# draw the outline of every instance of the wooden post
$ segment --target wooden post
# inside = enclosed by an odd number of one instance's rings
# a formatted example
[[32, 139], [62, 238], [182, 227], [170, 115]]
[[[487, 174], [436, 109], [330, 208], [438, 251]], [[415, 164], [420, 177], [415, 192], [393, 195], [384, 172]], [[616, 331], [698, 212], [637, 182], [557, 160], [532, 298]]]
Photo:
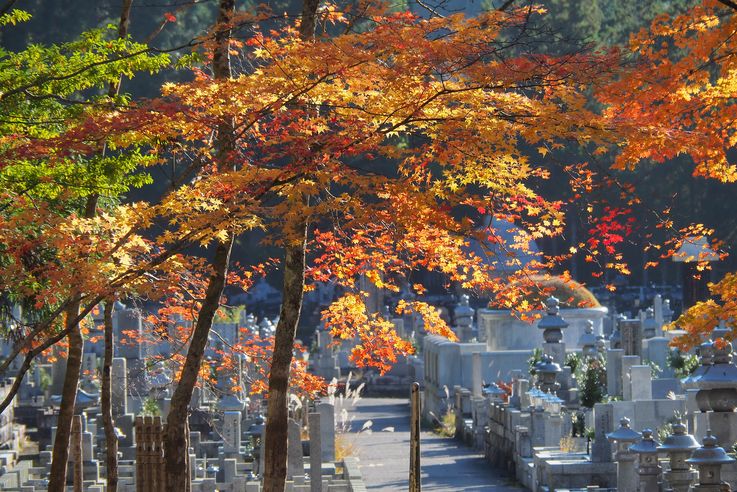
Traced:
[[74, 415], [72, 423], [71, 441], [73, 461], [73, 492], [83, 492], [83, 465], [82, 461], [83, 457], [82, 448], [82, 420], [80, 415]]
[[144, 454], [145, 450], [143, 417], [137, 416], [135, 422], [136, 457], [136, 492], [144, 492]]
[[420, 445], [420, 388], [418, 382], [413, 382], [411, 389], [411, 396], [410, 447], [410, 464], [409, 487], [409, 492], [421, 492], [421, 486]]

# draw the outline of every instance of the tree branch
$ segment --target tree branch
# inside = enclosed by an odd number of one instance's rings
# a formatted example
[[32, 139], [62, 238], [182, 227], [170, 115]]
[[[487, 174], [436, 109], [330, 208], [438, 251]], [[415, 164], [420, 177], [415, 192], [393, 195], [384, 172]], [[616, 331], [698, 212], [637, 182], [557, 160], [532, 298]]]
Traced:
[[737, 11], [737, 3], [731, 0], [717, 0], [721, 3], [726, 6], [735, 11]]
[[504, 11], [512, 5], [515, 1], [516, 0], [508, 0], [496, 10], [500, 11]]

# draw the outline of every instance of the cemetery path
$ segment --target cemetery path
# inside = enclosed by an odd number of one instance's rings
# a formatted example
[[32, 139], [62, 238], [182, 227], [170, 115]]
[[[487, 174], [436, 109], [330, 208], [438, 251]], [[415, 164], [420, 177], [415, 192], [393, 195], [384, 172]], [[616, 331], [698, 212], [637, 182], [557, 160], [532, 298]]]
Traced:
[[[409, 444], [409, 404], [407, 399], [371, 398], [360, 398], [355, 407], [349, 408], [349, 418], [353, 419], [351, 423], [351, 433], [339, 438], [348, 447], [353, 449], [358, 457], [363, 478], [369, 490], [399, 491], [408, 490]], [[501, 476], [484, 461], [483, 455], [452, 440], [424, 431], [421, 436], [422, 491], [518, 492], [524, 489], [515, 485], [510, 479]], [[372, 421], [372, 433], [358, 432], [368, 420]]]

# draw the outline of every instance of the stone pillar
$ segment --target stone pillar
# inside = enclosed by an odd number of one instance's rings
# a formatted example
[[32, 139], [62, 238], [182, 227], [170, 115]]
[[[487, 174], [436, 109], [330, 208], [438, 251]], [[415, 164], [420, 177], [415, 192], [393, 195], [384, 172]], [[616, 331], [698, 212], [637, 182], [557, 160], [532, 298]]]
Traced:
[[559, 447], [562, 436], [563, 420], [561, 414], [551, 414], [547, 413], [544, 422], [544, 446], [549, 447]]
[[621, 397], [623, 392], [622, 385], [622, 362], [624, 354], [624, 350], [620, 349], [610, 349], [606, 351], [607, 369], [607, 393], [613, 397]]
[[474, 352], [472, 355], [472, 387], [471, 389], [473, 397], [482, 397], [482, 370], [480, 353]]
[[309, 421], [310, 453], [310, 488], [311, 492], [322, 492], [322, 457], [323, 453], [321, 439], [322, 434], [321, 429], [321, 413], [310, 413], [308, 417]]
[[632, 400], [632, 392], [631, 377], [630, 373], [631, 367], [642, 364], [639, 356], [625, 355], [622, 359], [622, 371], [621, 375], [623, 400], [628, 401]]
[[626, 320], [621, 320], [619, 324], [621, 338], [622, 340], [622, 347], [625, 351], [625, 355], [632, 356], [642, 356], [642, 325], [639, 319], [630, 319]]
[[640, 400], [652, 400], [652, 376], [651, 367], [648, 365], [635, 365], [630, 368], [630, 384], [631, 400], [635, 401]]
[[657, 327], [656, 336], [661, 337], [663, 332], [662, 328], [665, 323], [664, 316], [664, 308], [662, 296], [660, 294], [656, 294], [653, 301], [653, 316]]
[[612, 451], [611, 444], [607, 438], [607, 434], [613, 430], [613, 405], [609, 403], [596, 403], [593, 410], [594, 416], [594, 425], [595, 435], [591, 451], [591, 462], [612, 462]]
[[71, 446], [73, 465], [73, 471], [72, 480], [74, 492], [82, 492], [84, 479], [83, 474], [82, 424], [82, 419], [80, 415], [75, 415], [72, 422], [71, 441]]
[[239, 453], [241, 445], [241, 413], [237, 411], [227, 411], [223, 413], [223, 428], [222, 432], [223, 442], [223, 453]]
[[531, 411], [531, 437], [532, 447], [545, 446], [545, 413], [541, 407], [537, 407]]
[[335, 462], [335, 424], [334, 405], [329, 403], [319, 403], [317, 406], [317, 411], [320, 415], [321, 423], [321, 445], [323, 462], [330, 463]]
[[304, 476], [304, 462], [301, 438], [301, 427], [299, 423], [292, 419], [289, 419], [288, 424], [288, 436], [287, 479], [291, 479], [296, 476]]
[[523, 399], [529, 389], [529, 380], [525, 379], [518, 379], [513, 382], [512, 389], [512, 394], [510, 398], [510, 406], [517, 408], [527, 408], [522, 406]]
[[235, 481], [237, 466], [237, 460], [233, 458], [227, 458], [223, 460], [223, 483], [227, 484], [231, 484]]

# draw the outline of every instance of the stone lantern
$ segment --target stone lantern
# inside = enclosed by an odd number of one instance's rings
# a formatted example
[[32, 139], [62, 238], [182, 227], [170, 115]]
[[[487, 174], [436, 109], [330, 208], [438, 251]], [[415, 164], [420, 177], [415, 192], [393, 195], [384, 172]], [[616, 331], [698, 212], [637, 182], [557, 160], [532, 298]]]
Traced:
[[542, 356], [541, 360], [535, 367], [539, 378], [538, 383], [538, 387], [543, 393], [550, 392], [555, 392], [560, 389], [560, 385], [556, 380], [557, 376], [562, 370], [559, 364], [553, 361], [551, 356], [546, 354]]
[[455, 326], [457, 331], [457, 334], [461, 342], [469, 342], [473, 337], [472, 330], [475, 310], [469, 306], [469, 296], [465, 294], [461, 295], [459, 304], [453, 310]]
[[630, 451], [638, 454], [639, 458], [639, 465], [638, 472], [640, 480], [639, 487], [639, 492], [648, 492], [656, 490], [660, 490], [659, 479], [662, 470], [658, 461], [658, 447], [659, 443], [653, 439], [651, 428], [642, 430], [642, 439], [638, 442], [630, 447]]
[[658, 452], [664, 453], [668, 456], [670, 464], [670, 470], [663, 475], [673, 492], [688, 492], [689, 488], [695, 477], [696, 473], [690, 467], [686, 461], [691, 455], [694, 450], [700, 447], [694, 437], [686, 432], [686, 426], [681, 422], [672, 425], [672, 434], [668, 436], [658, 448]]
[[495, 383], [491, 383], [483, 387], [482, 391], [482, 395], [489, 397], [491, 401], [497, 402], [501, 402], [504, 398], [507, 393], [502, 389]]
[[585, 358], [591, 358], [597, 356], [597, 345], [598, 339], [594, 332], [594, 325], [591, 320], [587, 320], [585, 329], [578, 342], [582, 349], [582, 356]]
[[537, 387], [534, 387], [527, 392], [531, 407], [536, 407], [540, 405], [541, 398], [544, 393]]
[[634, 464], [636, 457], [634, 453], [630, 451], [629, 447], [640, 439], [640, 434], [630, 428], [630, 420], [625, 417], [620, 420], [620, 427], [611, 433], [607, 434], [607, 439], [611, 442], [616, 443], [615, 461], [617, 461], [617, 488], [618, 492], [637, 492], [637, 477]]
[[553, 393], [548, 392], [546, 396], [546, 400], [545, 402], [546, 406], [546, 410], [550, 413], [558, 416], [561, 412], [564, 401]]
[[661, 327], [658, 326], [655, 317], [654, 310], [651, 306], [645, 310], [645, 318], [643, 322], [643, 338], [652, 338], [656, 336]]
[[566, 328], [570, 325], [559, 315], [559, 300], [552, 296], [546, 300], [546, 307], [547, 315], [542, 318], [538, 324], [538, 328], [542, 330], [545, 343], [560, 343], [563, 336], [561, 330]]
[[697, 394], [697, 403], [702, 391], [706, 391], [710, 409], [715, 412], [733, 412], [737, 407], [737, 368], [732, 363], [732, 343], [726, 342], [719, 347], [715, 342], [713, 352], [713, 365], [701, 376], [697, 382], [698, 387], [701, 391]]
[[697, 467], [699, 472], [699, 482], [694, 488], [694, 492], [716, 492], [731, 491], [730, 486], [721, 480], [721, 469], [722, 465], [733, 463], [735, 459], [728, 456], [722, 447], [717, 446], [717, 438], [708, 430], [703, 440], [703, 445], [694, 451], [691, 458], [687, 459], [686, 462]]
[[708, 399], [709, 390], [701, 389], [699, 382], [713, 365], [714, 348], [712, 342], [704, 342], [699, 346], [700, 366], [688, 377], [684, 381], [684, 387], [687, 388], [699, 389], [696, 395], [697, 404], [701, 412], [706, 412], [711, 410]]

